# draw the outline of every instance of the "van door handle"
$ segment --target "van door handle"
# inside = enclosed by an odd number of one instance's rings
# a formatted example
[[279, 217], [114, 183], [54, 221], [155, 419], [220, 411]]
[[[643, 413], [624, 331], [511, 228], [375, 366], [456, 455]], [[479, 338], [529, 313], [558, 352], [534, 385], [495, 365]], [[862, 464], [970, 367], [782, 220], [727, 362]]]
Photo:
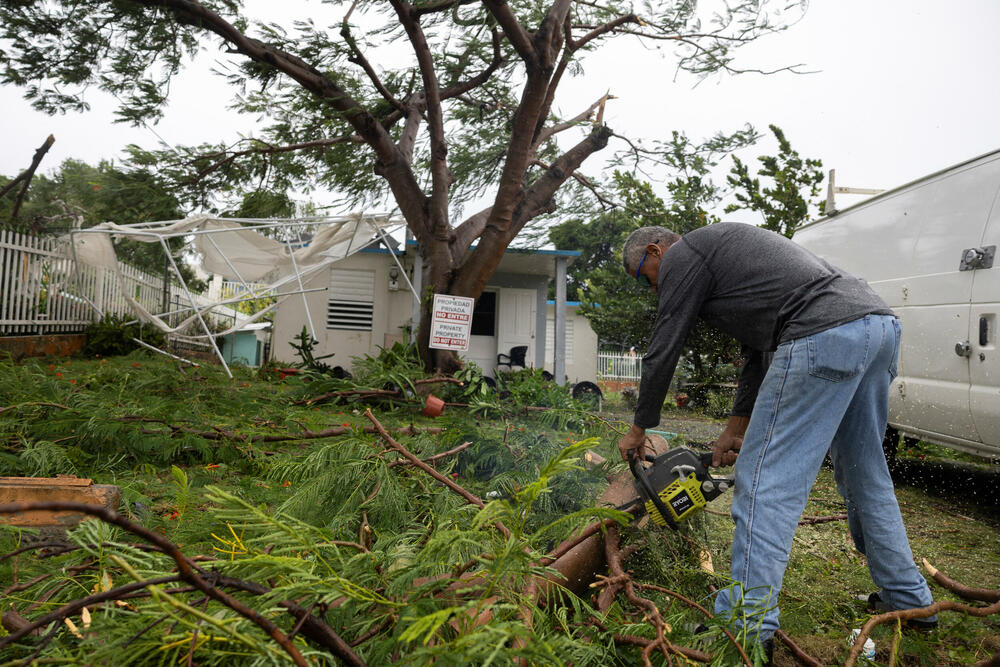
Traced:
[[959, 271], [966, 271], [992, 268], [996, 251], [996, 245], [963, 249], [959, 269]]
[[979, 320], [979, 344], [982, 348], [989, 344], [989, 321], [987, 317], [981, 316]]

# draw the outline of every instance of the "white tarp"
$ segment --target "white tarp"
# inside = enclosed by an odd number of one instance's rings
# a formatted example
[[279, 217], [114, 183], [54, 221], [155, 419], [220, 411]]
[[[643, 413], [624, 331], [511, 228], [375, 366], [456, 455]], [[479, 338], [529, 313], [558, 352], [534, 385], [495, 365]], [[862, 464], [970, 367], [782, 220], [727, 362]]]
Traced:
[[[353, 214], [348, 216], [281, 220], [216, 218], [208, 215], [196, 215], [183, 220], [123, 225], [107, 222], [85, 230], [76, 230], [70, 234], [73, 251], [79, 263], [108, 268], [123, 280], [111, 237], [165, 245], [168, 239], [184, 237], [201, 259], [201, 266], [206, 272], [244, 283], [257, 283], [254, 294], [274, 293], [281, 287], [293, 282], [300, 283], [309, 275], [368, 246], [387, 230], [405, 224], [400, 220], [384, 215]], [[137, 317], [168, 333], [181, 331], [214, 307], [226, 302], [213, 302], [198, 295], [192, 295], [196, 303], [191, 304], [190, 315], [173, 328], [124, 291], [124, 296]], [[282, 230], [289, 241], [283, 242], [260, 233], [263, 229]], [[235, 330], [261, 317], [274, 306], [239, 321], [230, 331]], [[313, 236], [303, 244], [296, 230], [309, 229]]]
[[[76, 256], [87, 264], [114, 268], [117, 262], [110, 236], [155, 244], [174, 237], [193, 238], [193, 247], [201, 257], [202, 268], [208, 273], [221, 275], [227, 279], [248, 282], [268, 281], [295, 273], [296, 265], [301, 269], [332, 259], [341, 259], [361, 249], [376, 239], [378, 231], [403, 224], [384, 215], [355, 215], [330, 218], [308, 218], [280, 221], [261, 219], [231, 219], [200, 215], [177, 221], [124, 225], [108, 222], [73, 233]], [[299, 242], [286, 243], [264, 235], [258, 230], [282, 228], [292, 229], [315, 225], [316, 230], [312, 239], [303, 248]]]

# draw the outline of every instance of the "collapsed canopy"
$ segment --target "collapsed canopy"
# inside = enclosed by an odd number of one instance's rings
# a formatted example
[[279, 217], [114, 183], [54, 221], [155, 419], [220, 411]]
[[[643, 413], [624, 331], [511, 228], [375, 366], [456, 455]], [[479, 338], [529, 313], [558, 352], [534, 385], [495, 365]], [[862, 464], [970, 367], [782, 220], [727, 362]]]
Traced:
[[[292, 281], [300, 285], [307, 276], [370, 245], [392, 228], [405, 224], [384, 214], [354, 214], [349, 216], [304, 218], [283, 220], [218, 218], [207, 215], [196, 215], [183, 220], [122, 225], [106, 222], [91, 228], [70, 232], [72, 248], [78, 262], [112, 270], [120, 282], [123, 278], [112, 240], [126, 238], [135, 241], [160, 244], [169, 253], [168, 239], [181, 237], [189, 240], [190, 248], [200, 255], [202, 268], [208, 273], [243, 283], [254, 296], [277, 295], [275, 304], [265, 310], [241, 318], [226, 332], [236, 330], [261, 317], [285, 297], [278, 294], [278, 288]], [[123, 290], [123, 294], [135, 316], [168, 333], [177, 333], [201, 317], [203, 313], [233, 300], [214, 302], [200, 295], [192, 295], [191, 315], [173, 327]], [[261, 234], [266, 229], [283, 231], [284, 241]], [[307, 241], [297, 231], [307, 230], [313, 235]], [[205, 336], [187, 336], [193, 338], [209, 337], [207, 330]]]

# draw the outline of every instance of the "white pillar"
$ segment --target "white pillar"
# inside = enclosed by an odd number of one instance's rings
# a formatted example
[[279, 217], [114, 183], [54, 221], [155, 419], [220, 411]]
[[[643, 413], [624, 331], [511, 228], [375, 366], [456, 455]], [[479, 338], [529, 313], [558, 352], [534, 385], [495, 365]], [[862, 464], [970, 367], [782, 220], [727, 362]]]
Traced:
[[554, 335], [554, 365], [553, 370], [557, 384], [562, 385], [566, 384], [566, 347], [565, 343], [566, 331], [566, 290], [567, 268], [568, 261], [566, 257], [557, 257], [556, 261]]
[[416, 248], [413, 263], [413, 270], [412, 285], [414, 296], [412, 315], [412, 320], [413, 330], [411, 334], [415, 339], [420, 326], [421, 308], [421, 304], [418, 295], [422, 294], [422, 259], [419, 248]]

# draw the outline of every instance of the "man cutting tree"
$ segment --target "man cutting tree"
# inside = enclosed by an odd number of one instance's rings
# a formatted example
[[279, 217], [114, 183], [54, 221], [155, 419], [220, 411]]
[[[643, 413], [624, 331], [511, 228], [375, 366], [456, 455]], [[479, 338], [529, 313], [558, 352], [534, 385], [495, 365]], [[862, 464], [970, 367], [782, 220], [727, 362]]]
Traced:
[[[933, 603], [929, 588], [915, 566], [881, 444], [887, 421], [889, 385], [897, 373], [900, 323], [865, 281], [849, 275], [778, 234], [741, 223], [715, 223], [681, 236], [663, 227], [643, 227], [630, 234], [623, 247], [624, 270], [658, 294], [658, 312], [642, 368], [640, 391], [633, 425], [618, 444], [623, 458], [646, 456], [645, 429], [655, 427], [684, 342], [697, 317], [742, 343], [745, 359], [730, 419], [713, 447], [713, 466], [736, 464], [732, 515], [735, 525], [732, 553], [733, 586], [717, 594], [716, 613], [737, 625], [746, 625], [770, 657], [773, 633], [779, 628], [777, 599], [798, 522], [823, 459], [830, 451], [837, 488], [846, 501], [850, 532], [879, 590], [868, 597], [870, 612], [923, 607]], [[934, 617], [909, 621], [917, 629], [932, 629], [938, 623]], [[767, 367], [764, 356], [773, 351], [773, 359]]]

